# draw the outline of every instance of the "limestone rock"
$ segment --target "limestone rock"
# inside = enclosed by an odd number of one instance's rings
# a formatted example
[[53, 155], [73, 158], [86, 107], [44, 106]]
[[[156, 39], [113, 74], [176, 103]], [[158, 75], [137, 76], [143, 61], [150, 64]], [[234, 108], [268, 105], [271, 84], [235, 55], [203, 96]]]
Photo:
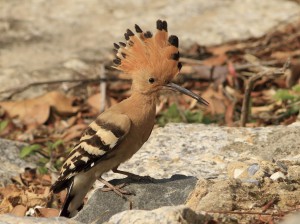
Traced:
[[[286, 173], [279, 165], [273, 164], [273, 160], [286, 164], [293, 160], [295, 165], [300, 161], [300, 128], [296, 127], [286, 127], [282, 126], [258, 128], [244, 128], [218, 127], [210, 125], [194, 124], [169, 124], [162, 128], [155, 129], [149, 139], [139, 151], [128, 161], [120, 166], [120, 169], [135, 173], [142, 175], [149, 175], [154, 178], [168, 178], [174, 174], [180, 174], [188, 176], [194, 176], [198, 178], [208, 178], [208, 179], [233, 177], [233, 172], [227, 170], [230, 163], [245, 163], [245, 177], [250, 177], [255, 180], [264, 178], [267, 174], [272, 175], [277, 168]], [[123, 176], [110, 172], [103, 176], [106, 180], [120, 178]]]
[[106, 224], [128, 224], [132, 223], [139, 224], [155, 224], [160, 223], [165, 224], [163, 223], [182, 224], [203, 224], [207, 223], [212, 218], [207, 215], [197, 214], [189, 208], [184, 206], [172, 206], [168, 207], [164, 207], [150, 211], [141, 210], [137, 210], [125, 211], [117, 214], [110, 218]]
[[8, 214], [4, 214], [6, 215], [0, 215], [0, 224], [83, 224], [79, 222], [74, 220], [60, 217], [54, 218], [44, 218], [26, 217], [21, 217], [15, 216]]
[[0, 169], [0, 183], [1, 185], [5, 185], [11, 182], [10, 179], [11, 177], [16, 176], [20, 173], [23, 172], [25, 167], [34, 167], [36, 166], [32, 163], [28, 161], [21, 159], [19, 155], [21, 148], [25, 146], [27, 144], [14, 141], [12, 141], [4, 139], [0, 139], [0, 153], [1, 151], [0, 162], [1, 166]]

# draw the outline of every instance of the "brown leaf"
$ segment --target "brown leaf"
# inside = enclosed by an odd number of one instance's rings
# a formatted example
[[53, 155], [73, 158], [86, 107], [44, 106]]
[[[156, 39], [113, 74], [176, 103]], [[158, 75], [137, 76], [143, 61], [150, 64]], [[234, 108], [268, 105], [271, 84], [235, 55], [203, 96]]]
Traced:
[[28, 208], [23, 205], [17, 205], [16, 208], [15, 206], [11, 212], [12, 215], [19, 216], [25, 216], [27, 209]]
[[37, 126], [46, 122], [50, 114], [50, 106], [47, 104], [36, 102], [29, 100], [24, 100], [26, 101], [8, 102], [0, 102], [0, 105], [6, 110], [10, 117], [17, 117], [26, 125]]
[[59, 196], [59, 198], [60, 202], [64, 202], [66, 198], [67, 194], [67, 192], [68, 191], [64, 190], [62, 191], [58, 194]]
[[13, 209], [13, 207], [11, 203], [8, 199], [9, 198], [5, 198], [1, 201], [0, 208], [0, 214], [8, 213], [12, 211]]
[[272, 113], [273, 109], [274, 111], [275, 104], [271, 104], [269, 105], [257, 107], [251, 107], [251, 114], [253, 115], [257, 115], [264, 112], [271, 113]]
[[73, 114], [77, 112], [79, 108], [72, 105], [74, 101], [74, 98], [70, 98], [65, 96], [64, 94], [57, 91], [54, 91], [32, 99], [28, 99], [20, 101], [8, 101], [0, 102], [0, 106], [4, 108], [10, 117], [18, 117], [24, 124], [32, 127], [40, 125], [44, 123], [48, 120], [50, 113], [50, 107], [53, 107], [58, 113], [62, 115]]
[[212, 65], [214, 66], [219, 65], [223, 65], [227, 60], [228, 59], [226, 53], [227, 51], [232, 50], [233, 46], [229, 45], [220, 45], [222, 46], [212, 47], [208, 49], [214, 56], [207, 59], [203, 61], [203, 64], [206, 65]]
[[[100, 107], [102, 103], [101, 100], [101, 93], [96, 93], [98, 94], [95, 94], [89, 97], [87, 101], [88, 105], [90, 106], [98, 112], [100, 112]], [[106, 100], [105, 105], [106, 110], [110, 105], [113, 105], [117, 103], [117, 101], [115, 99], [110, 97], [110, 98]]]
[[235, 103], [231, 102], [227, 107], [227, 109], [225, 115], [225, 121], [227, 125], [227, 126], [232, 127], [233, 125], [233, 115], [234, 113]]
[[73, 126], [66, 131], [61, 137], [65, 143], [66, 142], [67, 142], [75, 138], [81, 137], [81, 136], [83, 132], [87, 127], [87, 125], [85, 124], [77, 124]]
[[289, 57], [299, 56], [300, 54], [300, 50], [296, 49], [298, 50], [292, 51], [278, 51], [274, 52], [271, 54], [271, 58], [274, 58], [279, 60], [281, 59], [285, 60]]
[[42, 97], [42, 100], [44, 100], [50, 105], [55, 108], [57, 112], [61, 115], [68, 115], [73, 114], [79, 111], [80, 108], [77, 106], [73, 106], [74, 100], [75, 102], [75, 97], [68, 97], [62, 93], [57, 91], [52, 91], [54, 92], [50, 92]]
[[211, 112], [211, 114], [225, 114], [226, 109], [225, 102], [227, 100], [220, 89], [217, 91], [210, 87], [202, 94], [202, 97], [208, 101], [209, 103], [209, 108], [206, 110]]
[[55, 217], [59, 216], [59, 211], [58, 209], [50, 208], [35, 208], [36, 213], [38, 217], [47, 217], [47, 218], [51, 217]]

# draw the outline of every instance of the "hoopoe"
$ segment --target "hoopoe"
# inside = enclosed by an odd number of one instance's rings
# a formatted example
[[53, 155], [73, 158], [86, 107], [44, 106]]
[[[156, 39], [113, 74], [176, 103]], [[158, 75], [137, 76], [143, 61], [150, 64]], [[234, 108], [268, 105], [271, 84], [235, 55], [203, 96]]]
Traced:
[[131, 174], [117, 169], [119, 165], [132, 157], [142, 146], [148, 139], [152, 131], [155, 122], [156, 108], [156, 103], [159, 91], [166, 88], [176, 90], [193, 98], [205, 105], [209, 104], [203, 98], [192, 92], [171, 82], [171, 81], [179, 72], [182, 66], [179, 60], [180, 55], [178, 49], [179, 41], [177, 36], [173, 35], [168, 36], [167, 21], [157, 20], [157, 31], [154, 36], [150, 31], [145, 32], [137, 25], [135, 25], [136, 35], [128, 28], [125, 34], [126, 43], [121, 42], [113, 44], [117, 52], [114, 60], [115, 68], [122, 71], [130, 76], [132, 80], [132, 93], [130, 97], [104, 111], [90, 124], [81, 137], [79, 142], [70, 153], [63, 165], [58, 179], [50, 188], [55, 194], [68, 187], [66, 199], [59, 216], [72, 217], [83, 207], [83, 199], [96, 180], [100, 178], [102, 174], [111, 170], [114, 172], [129, 175]]

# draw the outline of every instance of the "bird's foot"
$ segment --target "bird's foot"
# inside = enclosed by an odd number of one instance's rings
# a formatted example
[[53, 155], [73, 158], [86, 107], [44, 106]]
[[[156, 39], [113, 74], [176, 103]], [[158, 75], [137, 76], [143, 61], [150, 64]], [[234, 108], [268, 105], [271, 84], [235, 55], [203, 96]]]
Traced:
[[113, 191], [118, 195], [123, 198], [126, 197], [123, 195], [132, 195], [132, 193], [123, 189], [121, 189], [127, 185], [125, 183], [118, 185], [115, 186], [111, 184], [107, 181], [100, 177], [99, 180], [107, 187], [105, 187], [100, 190], [104, 192]]
[[142, 176], [132, 173], [129, 172], [116, 169], [111, 170], [115, 173], [117, 173], [125, 175], [131, 179], [137, 181], [143, 180], [146, 181], [154, 182], [155, 179], [149, 176]]
[[128, 201], [129, 203], [129, 209], [130, 211], [133, 207], [133, 202], [127, 197], [124, 195], [134, 195], [131, 192], [121, 189], [127, 185], [125, 183], [118, 185], [115, 186], [111, 184], [107, 181], [100, 177], [101, 178], [97, 178], [107, 187], [100, 189], [104, 192], [113, 191], [122, 198]]

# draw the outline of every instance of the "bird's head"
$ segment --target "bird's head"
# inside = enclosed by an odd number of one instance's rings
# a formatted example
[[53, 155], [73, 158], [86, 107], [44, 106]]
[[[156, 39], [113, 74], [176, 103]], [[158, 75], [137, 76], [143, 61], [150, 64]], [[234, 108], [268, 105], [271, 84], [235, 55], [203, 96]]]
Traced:
[[143, 94], [155, 94], [160, 90], [164, 88], [169, 88], [185, 94], [195, 99], [200, 103], [207, 105], [208, 103], [202, 98], [196, 94], [186, 89], [171, 82], [174, 77], [178, 74], [182, 66], [179, 60], [180, 55], [178, 50], [179, 42], [178, 37], [174, 35], [168, 35], [167, 21], [157, 20], [157, 30], [154, 35], [149, 31], [143, 32], [141, 28], [137, 25], [135, 25], [136, 35], [129, 28], [124, 35], [127, 43], [120, 42], [113, 45], [117, 51], [116, 55], [116, 59], [114, 59], [115, 68], [131, 76], [132, 80], [132, 87], [133, 91], [137, 91]]

